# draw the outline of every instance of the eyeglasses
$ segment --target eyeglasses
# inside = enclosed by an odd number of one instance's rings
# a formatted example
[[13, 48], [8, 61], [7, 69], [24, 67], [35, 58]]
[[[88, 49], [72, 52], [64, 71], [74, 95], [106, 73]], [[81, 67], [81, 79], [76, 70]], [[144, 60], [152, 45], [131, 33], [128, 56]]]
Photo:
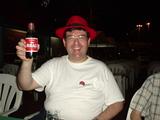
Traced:
[[69, 35], [71, 36], [66, 36], [66, 40], [69, 41], [73, 41], [78, 39], [79, 41], [86, 40], [87, 40], [87, 36], [85, 35], [79, 35], [77, 36], [73, 35]]

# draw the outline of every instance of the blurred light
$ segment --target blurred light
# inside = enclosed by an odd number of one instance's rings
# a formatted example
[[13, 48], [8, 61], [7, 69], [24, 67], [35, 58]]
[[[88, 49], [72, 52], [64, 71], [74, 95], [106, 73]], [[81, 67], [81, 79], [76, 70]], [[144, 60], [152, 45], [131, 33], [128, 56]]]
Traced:
[[148, 22], [146, 23], [147, 27], [148, 31], [150, 28], [150, 24], [152, 23]]
[[142, 27], [144, 26], [141, 24], [137, 24], [136, 27], [140, 33]]

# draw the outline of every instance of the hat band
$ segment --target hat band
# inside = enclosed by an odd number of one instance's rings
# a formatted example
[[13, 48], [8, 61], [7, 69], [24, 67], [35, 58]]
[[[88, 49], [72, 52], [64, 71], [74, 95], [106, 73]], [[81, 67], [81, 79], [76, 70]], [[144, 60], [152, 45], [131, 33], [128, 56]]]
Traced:
[[78, 23], [74, 23], [72, 24], [66, 25], [69, 26], [86, 26]]

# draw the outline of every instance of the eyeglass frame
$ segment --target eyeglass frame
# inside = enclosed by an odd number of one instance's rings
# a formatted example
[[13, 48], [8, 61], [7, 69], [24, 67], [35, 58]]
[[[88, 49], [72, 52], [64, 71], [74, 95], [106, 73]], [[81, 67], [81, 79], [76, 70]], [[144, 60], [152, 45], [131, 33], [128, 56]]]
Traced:
[[[89, 39], [90, 35], [89, 34], [85, 29], [81, 28], [68, 28], [70, 29], [66, 29], [66, 31], [64, 33], [64, 39], [67, 40], [67, 36], [66, 33], [68, 32], [72, 32], [74, 30], [82, 30], [86, 32], [87, 33], [86, 38], [86, 40]], [[80, 36], [81, 37], [84, 35], [79, 35], [78, 38], [78, 40]]]

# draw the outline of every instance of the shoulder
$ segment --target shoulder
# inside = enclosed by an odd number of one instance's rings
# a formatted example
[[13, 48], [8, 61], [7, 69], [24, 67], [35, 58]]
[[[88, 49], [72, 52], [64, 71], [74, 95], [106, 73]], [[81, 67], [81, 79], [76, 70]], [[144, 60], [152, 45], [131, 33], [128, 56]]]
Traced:
[[90, 64], [92, 64], [92, 67], [95, 67], [93, 68], [102, 73], [104, 73], [107, 74], [105, 73], [110, 74], [111, 72], [111, 71], [107, 65], [107, 64], [102, 61], [97, 59], [91, 58]]
[[62, 56], [60, 57], [56, 57], [52, 58], [45, 62], [46, 63], [50, 63], [61, 62], [66, 60], [66, 56]]
[[65, 64], [66, 62], [65, 63], [66, 59], [66, 56], [61, 56], [63, 57], [55, 57], [48, 60], [44, 63], [43, 63], [41, 67], [45, 66], [46, 68], [47, 66], [52, 68], [53, 66], [62, 65], [60, 64]]
[[160, 73], [156, 73], [151, 75], [146, 79], [145, 83], [150, 83], [157, 86], [157, 84], [160, 88]]
[[106, 65], [103, 61], [90, 57], [90, 61], [97, 65], [101, 67], [106, 67]]

